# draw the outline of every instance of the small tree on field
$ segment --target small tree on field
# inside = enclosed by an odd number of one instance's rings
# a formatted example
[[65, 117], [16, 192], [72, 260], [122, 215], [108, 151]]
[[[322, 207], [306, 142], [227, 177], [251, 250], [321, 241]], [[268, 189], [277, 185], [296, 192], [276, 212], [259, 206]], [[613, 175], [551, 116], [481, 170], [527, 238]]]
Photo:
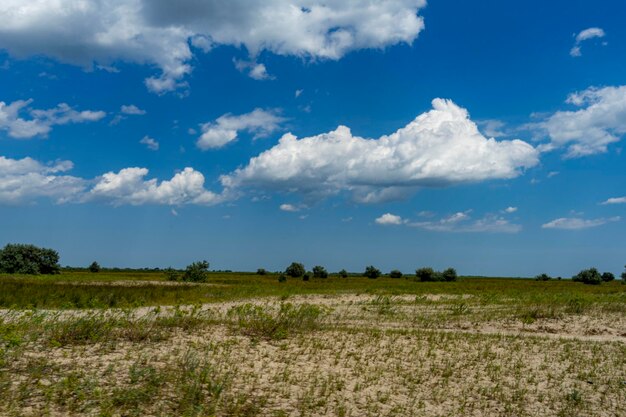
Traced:
[[267, 273], [267, 271], [263, 268], [258, 268], [256, 274], [259, 275], [266, 275]]
[[95, 273], [100, 272], [101, 268], [99, 264], [95, 261], [93, 262], [92, 262], [88, 268], [90, 272]]
[[292, 264], [286, 268], [285, 273], [287, 275], [293, 277], [302, 277], [305, 273], [306, 271], [303, 264], [302, 263], [292, 262]]
[[343, 278], [347, 278], [348, 276], [348, 272], [344, 269], [343, 269], [338, 272], [339, 276]]
[[601, 276], [602, 281], [605, 282], [609, 282], [615, 280], [615, 277], [613, 273], [609, 272], [604, 272]]
[[389, 276], [392, 278], [401, 278], [403, 276], [402, 272], [396, 269], [390, 271]]
[[[626, 283], [626, 271], [625, 271], [621, 273], [621, 275], [622, 283]], [[626, 265], [625, 268], [626, 270]]]
[[7, 244], [4, 248], [0, 250], [0, 272], [18, 274], [55, 274], [60, 273], [59, 256], [57, 252], [51, 249], [37, 247], [33, 245], [21, 244]]
[[456, 281], [458, 277], [456, 270], [453, 268], [448, 268], [442, 272], [441, 275], [444, 281], [449, 282]]
[[177, 270], [174, 269], [170, 267], [164, 270], [166, 280], [171, 281], [179, 281], [180, 279], [180, 275]]
[[440, 280], [438, 274], [433, 269], [433, 268], [428, 267], [424, 267], [416, 270], [416, 277], [419, 281], [426, 282], [438, 281]]
[[313, 276], [313, 277], [318, 278], [326, 278], [328, 277], [328, 273], [326, 269], [322, 266], [321, 266], [317, 265], [319, 266], [314, 266], [312, 270]]
[[552, 278], [550, 276], [545, 273], [543, 273], [541, 274], [536, 276], [535, 279], [537, 281], [548, 281]]
[[206, 261], [198, 261], [200, 262], [195, 262], [187, 266], [183, 274], [182, 281], [193, 282], [204, 282], [208, 281], [208, 273], [209, 263]]
[[283, 283], [287, 281], [287, 279], [285, 275], [284, 274], [280, 274], [279, 278], [278, 276], [278, 281], [279, 283]]
[[372, 265], [368, 266], [367, 266], [363, 275], [371, 279], [375, 279], [381, 276], [381, 271], [373, 266]]
[[581, 271], [576, 275], [572, 277], [572, 281], [581, 282], [585, 284], [594, 285], [598, 285], [602, 283], [602, 278], [600, 274], [596, 268], [589, 268]]

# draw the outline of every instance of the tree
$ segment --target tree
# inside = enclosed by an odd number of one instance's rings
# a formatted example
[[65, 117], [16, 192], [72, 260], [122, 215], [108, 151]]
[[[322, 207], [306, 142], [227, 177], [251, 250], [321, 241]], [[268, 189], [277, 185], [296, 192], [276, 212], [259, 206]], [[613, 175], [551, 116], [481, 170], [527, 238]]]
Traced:
[[381, 271], [373, 266], [372, 265], [368, 266], [367, 266], [363, 275], [371, 279], [375, 279], [381, 276]]
[[198, 261], [200, 262], [195, 262], [187, 266], [183, 274], [182, 281], [193, 282], [204, 282], [208, 281], [208, 273], [209, 263], [206, 261]]
[[449, 282], [456, 281], [458, 277], [456, 270], [453, 268], [448, 268], [442, 272], [441, 275], [444, 281]]
[[440, 276], [433, 270], [433, 268], [428, 267], [424, 267], [416, 270], [416, 277], [419, 281], [426, 282], [438, 281], [440, 280]]
[[537, 275], [535, 278], [536, 281], [548, 281], [552, 278], [550, 276], [545, 273], [544, 273]]
[[100, 272], [101, 268], [99, 264], [95, 261], [93, 262], [92, 262], [88, 268], [90, 272], [95, 273]]
[[314, 266], [312, 270], [313, 276], [313, 277], [318, 278], [326, 278], [328, 277], [328, 273], [326, 269], [322, 266], [321, 266], [317, 265], [319, 266]]
[[402, 272], [396, 269], [390, 271], [389, 276], [392, 278], [401, 278], [403, 276]]
[[291, 265], [286, 268], [285, 273], [287, 275], [295, 278], [296, 277], [302, 277], [305, 273], [306, 272], [303, 264], [302, 263], [292, 262]]
[[605, 282], [609, 282], [614, 280], [615, 278], [614, 274], [610, 272], [604, 272], [601, 276], [602, 281]]
[[51, 249], [37, 247], [33, 245], [23, 244], [7, 244], [0, 252], [0, 272], [18, 274], [55, 274], [60, 273], [59, 257], [58, 252]]
[[267, 271], [263, 268], [258, 268], [256, 274], [259, 275], [266, 275], [267, 273]]
[[348, 276], [348, 272], [344, 269], [343, 269], [338, 272], [339, 276], [343, 278], [347, 278]]
[[589, 268], [581, 271], [576, 275], [572, 277], [572, 281], [581, 282], [585, 284], [594, 285], [598, 285], [602, 283], [602, 278], [600, 274], [596, 268]]

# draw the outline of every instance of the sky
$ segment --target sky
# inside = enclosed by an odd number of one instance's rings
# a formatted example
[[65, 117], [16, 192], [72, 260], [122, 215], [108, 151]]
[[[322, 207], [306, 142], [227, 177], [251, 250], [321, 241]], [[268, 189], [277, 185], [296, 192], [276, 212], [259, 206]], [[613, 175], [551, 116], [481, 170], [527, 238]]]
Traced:
[[161, 0], [4, 0], [0, 5], [0, 243], [30, 243], [58, 250], [62, 265], [87, 266], [94, 260], [111, 267], [180, 267], [205, 258], [215, 270], [282, 270], [293, 261], [357, 272], [372, 264], [384, 271], [455, 267], [461, 275], [532, 276], [543, 273], [568, 277], [589, 266], [620, 274], [626, 262], [626, 153], [622, 152], [626, 126], [626, 3], [617, 0], [504, 2], [493, 0], [467, 2], [444, 0], [328, 1]]

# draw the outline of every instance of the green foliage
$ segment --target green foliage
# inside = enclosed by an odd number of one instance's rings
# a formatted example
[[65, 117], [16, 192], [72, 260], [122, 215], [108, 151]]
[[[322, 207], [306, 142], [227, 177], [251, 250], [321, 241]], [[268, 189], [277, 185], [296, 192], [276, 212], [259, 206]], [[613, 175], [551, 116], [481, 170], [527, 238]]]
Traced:
[[416, 279], [422, 282], [430, 282], [441, 281], [442, 279], [441, 275], [435, 272], [432, 268], [428, 267], [424, 267], [416, 270]]
[[321, 266], [317, 265], [319, 266], [314, 266], [312, 271], [313, 275], [313, 277], [318, 278], [326, 278], [328, 277], [328, 273], [326, 269], [322, 266]]
[[286, 268], [285, 273], [287, 275], [293, 277], [302, 277], [305, 273], [306, 272], [303, 264], [302, 263], [292, 262], [291, 265]]
[[581, 282], [585, 284], [592, 285], [598, 285], [602, 283], [602, 278], [600, 274], [596, 268], [589, 268], [591, 269], [582, 270], [576, 275], [572, 277], [572, 280], [576, 282]]
[[40, 248], [33, 245], [23, 244], [7, 244], [0, 252], [0, 272], [12, 274], [56, 274], [60, 273], [59, 257], [58, 253], [52, 249]]
[[402, 272], [396, 269], [390, 271], [389, 276], [392, 278], [401, 278], [403, 276]]
[[89, 271], [93, 273], [95, 273], [100, 272], [101, 268], [99, 264], [95, 261], [93, 262], [92, 262], [88, 268]]
[[339, 276], [343, 278], [347, 278], [348, 276], [348, 272], [344, 269], [343, 269], [338, 272]]
[[263, 268], [258, 268], [256, 274], [259, 275], [266, 275], [267, 273], [267, 271]]
[[245, 334], [249, 336], [270, 339], [283, 339], [295, 332], [299, 332], [316, 329], [319, 325], [319, 320], [323, 313], [323, 311], [319, 306], [307, 304], [303, 304], [296, 306], [290, 303], [282, 303], [278, 310], [269, 306], [261, 306], [248, 303], [237, 306], [229, 310], [228, 316], [234, 319], [236, 326]]
[[544, 273], [537, 275], [535, 278], [536, 281], [547, 281], [551, 280], [551, 278], [548, 274]]
[[285, 275], [284, 274], [280, 274], [280, 276], [278, 278], [278, 282], [283, 283], [287, 281], [287, 279]]
[[208, 273], [209, 263], [206, 261], [198, 261], [200, 262], [195, 262], [187, 266], [183, 274], [182, 280], [186, 282], [208, 282]]
[[368, 278], [373, 279], [375, 279], [381, 276], [382, 274], [380, 270], [371, 265], [367, 266], [365, 270], [363, 275]]
[[179, 281], [181, 277], [178, 271], [170, 267], [164, 270], [166, 280], [169, 281]]
[[613, 273], [609, 272], [604, 272], [601, 276], [602, 281], [605, 282], [609, 282], [615, 280], [615, 277]]
[[456, 270], [453, 268], [448, 268], [442, 272], [441, 275], [444, 281], [448, 282], [457, 281], [458, 277]]

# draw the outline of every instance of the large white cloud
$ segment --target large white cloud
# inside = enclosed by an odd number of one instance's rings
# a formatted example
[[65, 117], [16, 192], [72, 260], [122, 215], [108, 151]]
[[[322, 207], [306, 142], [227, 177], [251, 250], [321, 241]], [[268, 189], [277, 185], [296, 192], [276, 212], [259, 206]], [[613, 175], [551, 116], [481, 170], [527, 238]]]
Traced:
[[226, 114], [221, 116], [211, 123], [206, 123], [201, 126], [202, 134], [198, 139], [196, 143], [199, 148], [204, 150], [220, 148], [232, 141], [236, 140], [237, 136], [240, 131], [245, 131], [252, 134], [254, 139], [265, 137], [278, 130], [286, 119], [280, 116], [276, 110], [266, 110], [258, 108], [249, 113], [238, 115]]
[[497, 179], [507, 179], [517, 177], [526, 168], [535, 166], [538, 162], [538, 151], [522, 140], [498, 141], [482, 136], [466, 110], [447, 100], [436, 99], [432, 101], [433, 109], [420, 115], [413, 121], [393, 134], [376, 139], [367, 139], [352, 135], [349, 128], [342, 126], [329, 133], [298, 139], [291, 134], [284, 135], [277, 145], [250, 160], [248, 165], [220, 178], [223, 185], [226, 189], [257, 188], [314, 195], [329, 195], [349, 190], [358, 201], [370, 202], [401, 198], [419, 187], [435, 187]]
[[298, 1], [288, 0], [251, 1], [245, 0], [43, 0], [3, 0], [0, 4], [0, 47], [19, 57], [43, 54], [64, 62], [90, 67], [95, 63], [106, 66], [121, 60], [143, 64], [151, 64], [159, 68], [161, 74], [146, 79], [146, 85], [150, 90], [159, 93], [173, 90], [184, 84], [184, 77], [192, 71], [190, 63], [193, 54], [190, 44], [205, 52], [220, 44], [246, 47], [253, 58], [264, 50], [283, 55], [292, 55], [313, 59], [339, 59], [349, 51], [364, 48], [381, 48], [402, 42], [411, 43], [424, 27], [423, 19], [417, 15], [418, 10], [426, 5], [426, 0], [392, 0], [382, 1], [360, 0], [302, 0]]
[[580, 108], [573, 111], [557, 111], [544, 121], [533, 126], [537, 128], [545, 129], [551, 141], [550, 145], [544, 146], [546, 150], [563, 147], [567, 148], [566, 157], [573, 158], [606, 152], [609, 144], [617, 142], [626, 132], [626, 86], [609, 86], [611, 87], [597, 88], [591, 87], [581, 92], [573, 93], [568, 97], [566, 102]]
[[[0, 130], [6, 130], [10, 137], [21, 139], [31, 138], [37, 136], [44, 136], [48, 134], [54, 125], [61, 125], [71, 123], [79, 123], [97, 121], [106, 116], [105, 112], [88, 110], [82, 111], [78, 111], [63, 102], [54, 108], [44, 110], [28, 108], [33, 100], [19, 100], [8, 104], [0, 100]], [[24, 119], [20, 113], [28, 113], [30, 117]]]

